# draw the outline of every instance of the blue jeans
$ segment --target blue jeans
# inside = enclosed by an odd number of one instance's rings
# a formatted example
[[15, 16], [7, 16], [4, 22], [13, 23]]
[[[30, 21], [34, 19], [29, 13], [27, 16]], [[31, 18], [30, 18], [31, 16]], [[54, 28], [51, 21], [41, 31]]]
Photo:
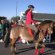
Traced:
[[1, 33], [0, 31], [0, 39], [2, 39], [3, 35], [2, 31]]

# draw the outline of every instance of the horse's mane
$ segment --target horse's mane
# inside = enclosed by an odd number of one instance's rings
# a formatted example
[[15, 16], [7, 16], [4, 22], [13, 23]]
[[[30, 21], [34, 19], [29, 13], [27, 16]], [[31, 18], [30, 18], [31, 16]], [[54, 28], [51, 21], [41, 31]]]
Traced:
[[52, 23], [54, 21], [48, 20], [44, 20], [46, 21], [42, 21], [40, 24], [40, 25], [49, 24], [47, 23]]

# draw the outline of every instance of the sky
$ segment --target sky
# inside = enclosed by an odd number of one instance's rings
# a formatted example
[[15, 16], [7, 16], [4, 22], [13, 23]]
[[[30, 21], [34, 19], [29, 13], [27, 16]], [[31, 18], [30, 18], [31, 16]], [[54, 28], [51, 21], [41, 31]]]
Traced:
[[27, 9], [29, 4], [30, 5], [34, 5], [35, 9], [34, 10], [38, 13], [44, 13], [55, 14], [55, 0], [0, 0], [0, 16], [4, 16], [8, 18], [9, 19], [14, 16], [16, 16], [16, 4], [17, 6], [17, 16], [21, 16], [20, 15], [21, 12], [25, 12]]

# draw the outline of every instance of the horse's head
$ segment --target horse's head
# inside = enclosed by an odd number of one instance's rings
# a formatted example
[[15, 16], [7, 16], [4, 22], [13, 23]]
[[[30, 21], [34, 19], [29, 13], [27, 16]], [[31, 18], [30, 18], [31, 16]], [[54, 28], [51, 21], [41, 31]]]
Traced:
[[53, 32], [53, 26], [54, 22], [49, 20], [48, 26], [47, 30], [48, 34], [52, 34]]
[[42, 28], [41, 28], [44, 32], [44, 34], [47, 30], [47, 34], [52, 34], [53, 32], [53, 26], [54, 22], [50, 20], [46, 20], [42, 22], [41, 23]]
[[47, 34], [52, 34], [53, 32], [53, 30], [50, 26], [47, 30]]

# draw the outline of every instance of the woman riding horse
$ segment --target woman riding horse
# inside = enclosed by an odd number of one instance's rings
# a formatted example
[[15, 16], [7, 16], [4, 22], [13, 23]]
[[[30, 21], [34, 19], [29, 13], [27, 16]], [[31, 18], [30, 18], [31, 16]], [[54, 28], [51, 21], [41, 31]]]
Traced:
[[[27, 41], [33, 41], [35, 45], [35, 54], [38, 55], [40, 53], [38, 52], [43, 53], [45, 49], [45, 45], [42, 43], [43, 44], [39, 46], [43, 47], [39, 50], [38, 51], [38, 47], [40, 43], [41, 42], [42, 42], [46, 34], [46, 30], [47, 32], [47, 34], [52, 34], [53, 32], [52, 27], [53, 29], [53, 22], [48, 20], [49, 21], [45, 20], [47, 21], [40, 22], [42, 23], [38, 25], [36, 29], [38, 29], [38, 30], [35, 36], [32, 34], [32, 36], [30, 35], [28, 31], [26, 26], [22, 26], [20, 25], [16, 27], [11, 29], [10, 35], [11, 43], [10, 41], [11, 45], [11, 50], [13, 53], [15, 55], [16, 49], [16, 48], [15, 44], [18, 38], [20, 38]], [[31, 36], [31, 37], [30, 38], [30, 36]]]

